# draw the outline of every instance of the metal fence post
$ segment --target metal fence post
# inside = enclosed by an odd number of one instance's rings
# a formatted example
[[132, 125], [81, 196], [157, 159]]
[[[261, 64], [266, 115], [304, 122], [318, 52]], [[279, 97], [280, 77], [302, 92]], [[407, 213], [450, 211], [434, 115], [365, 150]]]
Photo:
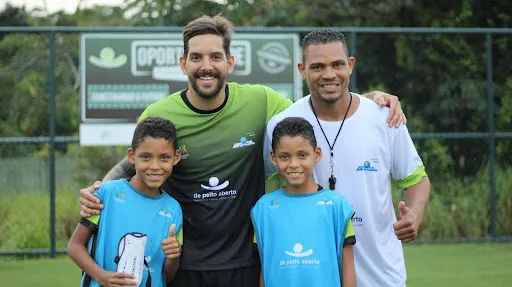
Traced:
[[56, 252], [56, 233], [55, 222], [56, 218], [55, 213], [55, 191], [56, 187], [55, 178], [55, 90], [55, 32], [51, 30], [49, 37], [49, 70], [48, 74], [49, 78], [49, 177], [50, 211], [50, 257], [54, 259]]
[[491, 219], [491, 235], [493, 239], [497, 238], [497, 197], [495, 173], [495, 153], [496, 145], [495, 147], [494, 120], [494, 107], [493, 84], [492, 41], [492, 37], [491, 33], [486, 33], [486, 62], [487, 66], [486, 77], [487, 102], [488, 120], [488, 127], [489, 135], [488, 139], [489, 147], [489, 171], [491, 195], [490, 197]]
[[[338, 27], [338, 29], [346, 33], [350, 41], [349, 46], [351, 55], [357, 58], [357, 34], [401, 34], [408, 33], [426, 35], [439, 33], [449, 35], [455, 34], [480, 35], [485, 35], [486, 63], [486, 92], [487, 118], [488, 130], [483, 132], [447, 132], [411, 133], [412, 139], [473, 139], [488, 140], [489, 160], [490, 211], [489, 236], [474, 238], [455, 238], [451, 239], [441, 238], [429, 240], [416, 240], [416, 243], [459, 242], [467, 242], [512, 241], [512, 236], [503, 234], [499, 236], [496, 177], [496, 140], [503, 139], [512, 139], [512, 131], [495, 131], [495, 117], [493, 74], [492, 35], [512, 35], [512, 28], [438, 28], [378, 27]], [[49, 171], [50, 223], [50, 248], [38, 249], [0, 250], [0, 256], [17, 256], [50, 255], [53, 259], [56, 255], [67, 253], [65, 248], [56, 249], [56, 176], [55, 143], [79, 143], [79, 138], [75, 136], [56, 136], [56, 59], [56, 49], [55, 38], [57, 34], [88, 33], [141, 33], [150, 32], [161, 33], [182, 32], [183, 27], [59, 27], [11, 27], [1, 26], [0, 33], [25, 33], [49, 35], [49, 54], [48, 85], [49, 99], [49, 129], [48, 136], [6, 137], [0, 137], [0, 144], [26, 144], [49, 143], [49, 163], [47, 167]], [[307, 33], [319, 27], [235, 27], [234, 32], [261, 33]], [[351, 80], [351, 90], [358, 91], [358, 77], [355, 68]]]
[[[349, 54], [350, 52], [351, 56], [357, 59], [357, 31], [356, 33], [355, 31], [350, 33], [350, 49]], [[350, 81], [350, 90], [354, 92], [358, 93], [357, 82], [357, 70], [356, 66], [355, 66], [352, 72], [351, 78]]]

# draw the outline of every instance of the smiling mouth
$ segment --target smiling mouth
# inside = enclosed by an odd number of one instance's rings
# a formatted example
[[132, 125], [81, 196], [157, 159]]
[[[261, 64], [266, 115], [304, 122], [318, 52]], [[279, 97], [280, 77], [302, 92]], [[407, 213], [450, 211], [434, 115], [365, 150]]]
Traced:
[[288, 175], [293, 176], [299, 176], [303, 174], [303, 172], [287, 172]]
[[147, 174], [147, 176], [151, 179], [158, 179], [162, 177], [164, 175], [162, 174]]
[[329, 89], [338, 87], [340, 84], [322, 84], [321, 87], [323, 88], [325, 88]]
[[217, 77], [211, 76], [203, 76], [198, 78], [201, 80], [202, 80], [206, 81], [215, 79]]

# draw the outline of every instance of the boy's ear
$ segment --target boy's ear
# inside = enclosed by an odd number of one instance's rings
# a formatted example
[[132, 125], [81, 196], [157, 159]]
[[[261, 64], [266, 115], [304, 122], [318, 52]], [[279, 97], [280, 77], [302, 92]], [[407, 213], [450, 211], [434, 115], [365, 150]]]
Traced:
[[315, 163], [317, 163], [321, 160], [322, 156], [322, 151], [320, 147], [317, 147], [315, 150]]
[[274, 166], [277, 166], [276, 156], [274, 152], [272, 152], [274, 151], [270, 152], [270, 156], [271, 162]]
[[134, 150], [130, 147], [129, 149], [128, 147], [127, 153], [127, 157], [130, 163], [133, 164], [134, 164], [135, 160], [135, 154]]
[[179, 149], [177, 149], [175, 150], [174, 159], [173, 166], [179, 163], [181, 159], [181, 153]]

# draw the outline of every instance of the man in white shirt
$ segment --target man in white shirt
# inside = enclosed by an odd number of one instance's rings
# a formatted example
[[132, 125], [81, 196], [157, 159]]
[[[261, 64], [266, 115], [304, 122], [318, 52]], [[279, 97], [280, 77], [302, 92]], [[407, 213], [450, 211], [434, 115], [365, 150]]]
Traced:
[[[402, 244], [415, 239], [430, 195], [430, 183], [424, 167], [405, 125], [395, 128], [386, 125], [387, 110], [376, 105], [371, 101], [354, 93], [349, 92], [350, 76], [356, 60], [349, 56], [346, 41], [342, 33], [328, 29], [321, 29], [307, 34], [302, 43], [303, 60], [297, 67], [308, 85], [311, 94], [299, 100], [283, 112], [273, 117], [267, 124], [265, 151], [265, 160], [269, 157], [270, 146], [273, 129], [278, 122], [286, 117], [299, 116], [308, 120], [314, 127], [317, 140], [325, 155], [315, 167], [314, 176], [317, 183], [341, 193], [353, 206], [355, 211], [353, 221], [357, 242], [354, 249], [356, 276], [359, 287], [400, 287], [406, 285], [406, 275]], [[395, 216], [391, 193], [391, 177], [400, 182], [401, 188], [405, 189], [404, 200], [399, 203], [400, 217], [399, 221]], [[266, 176], [271, 175], [275, 170], [268, 160], [266, 164]]]

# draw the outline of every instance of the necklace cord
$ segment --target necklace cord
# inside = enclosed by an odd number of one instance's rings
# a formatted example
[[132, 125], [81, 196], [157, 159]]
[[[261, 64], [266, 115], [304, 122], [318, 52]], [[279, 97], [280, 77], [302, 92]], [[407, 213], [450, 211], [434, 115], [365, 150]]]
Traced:
[[343, 119], [332, 146], [331, 145], [323, 129], [322, 125], [321, 125], [317, 115], [312, 102], [311, 97], [309, 98], [309, 102], [318, 124], [328, 145], [330, 149], [330, 169], [331, 175], [329, 179], [329, 188], [334, 191], [336, 182], [336, 177], [334, 177], [334, 168], [333, 151], [335, 144], [343, 126], [345, 120], [347, 116], [351, 106], [352, 100], [352, 95], [349, 91], [350, 98], [348, 107]]
[[346, 112], [339, 129], [337, 134], [335, 138], [332, 147], [320, 123], [317, 115], [312, 102], [311, 98], [311, 96], [309, 100], [311, 107], [311, 108], [314, 114], [318, 124], [328, 144], [330, 149], [331, 157], [333, 156], [333, 152], [334, 146], [340, 133], [351, 106], [352, 100], [352, 95], [349, 91], [350, 99], [349, 104]]

